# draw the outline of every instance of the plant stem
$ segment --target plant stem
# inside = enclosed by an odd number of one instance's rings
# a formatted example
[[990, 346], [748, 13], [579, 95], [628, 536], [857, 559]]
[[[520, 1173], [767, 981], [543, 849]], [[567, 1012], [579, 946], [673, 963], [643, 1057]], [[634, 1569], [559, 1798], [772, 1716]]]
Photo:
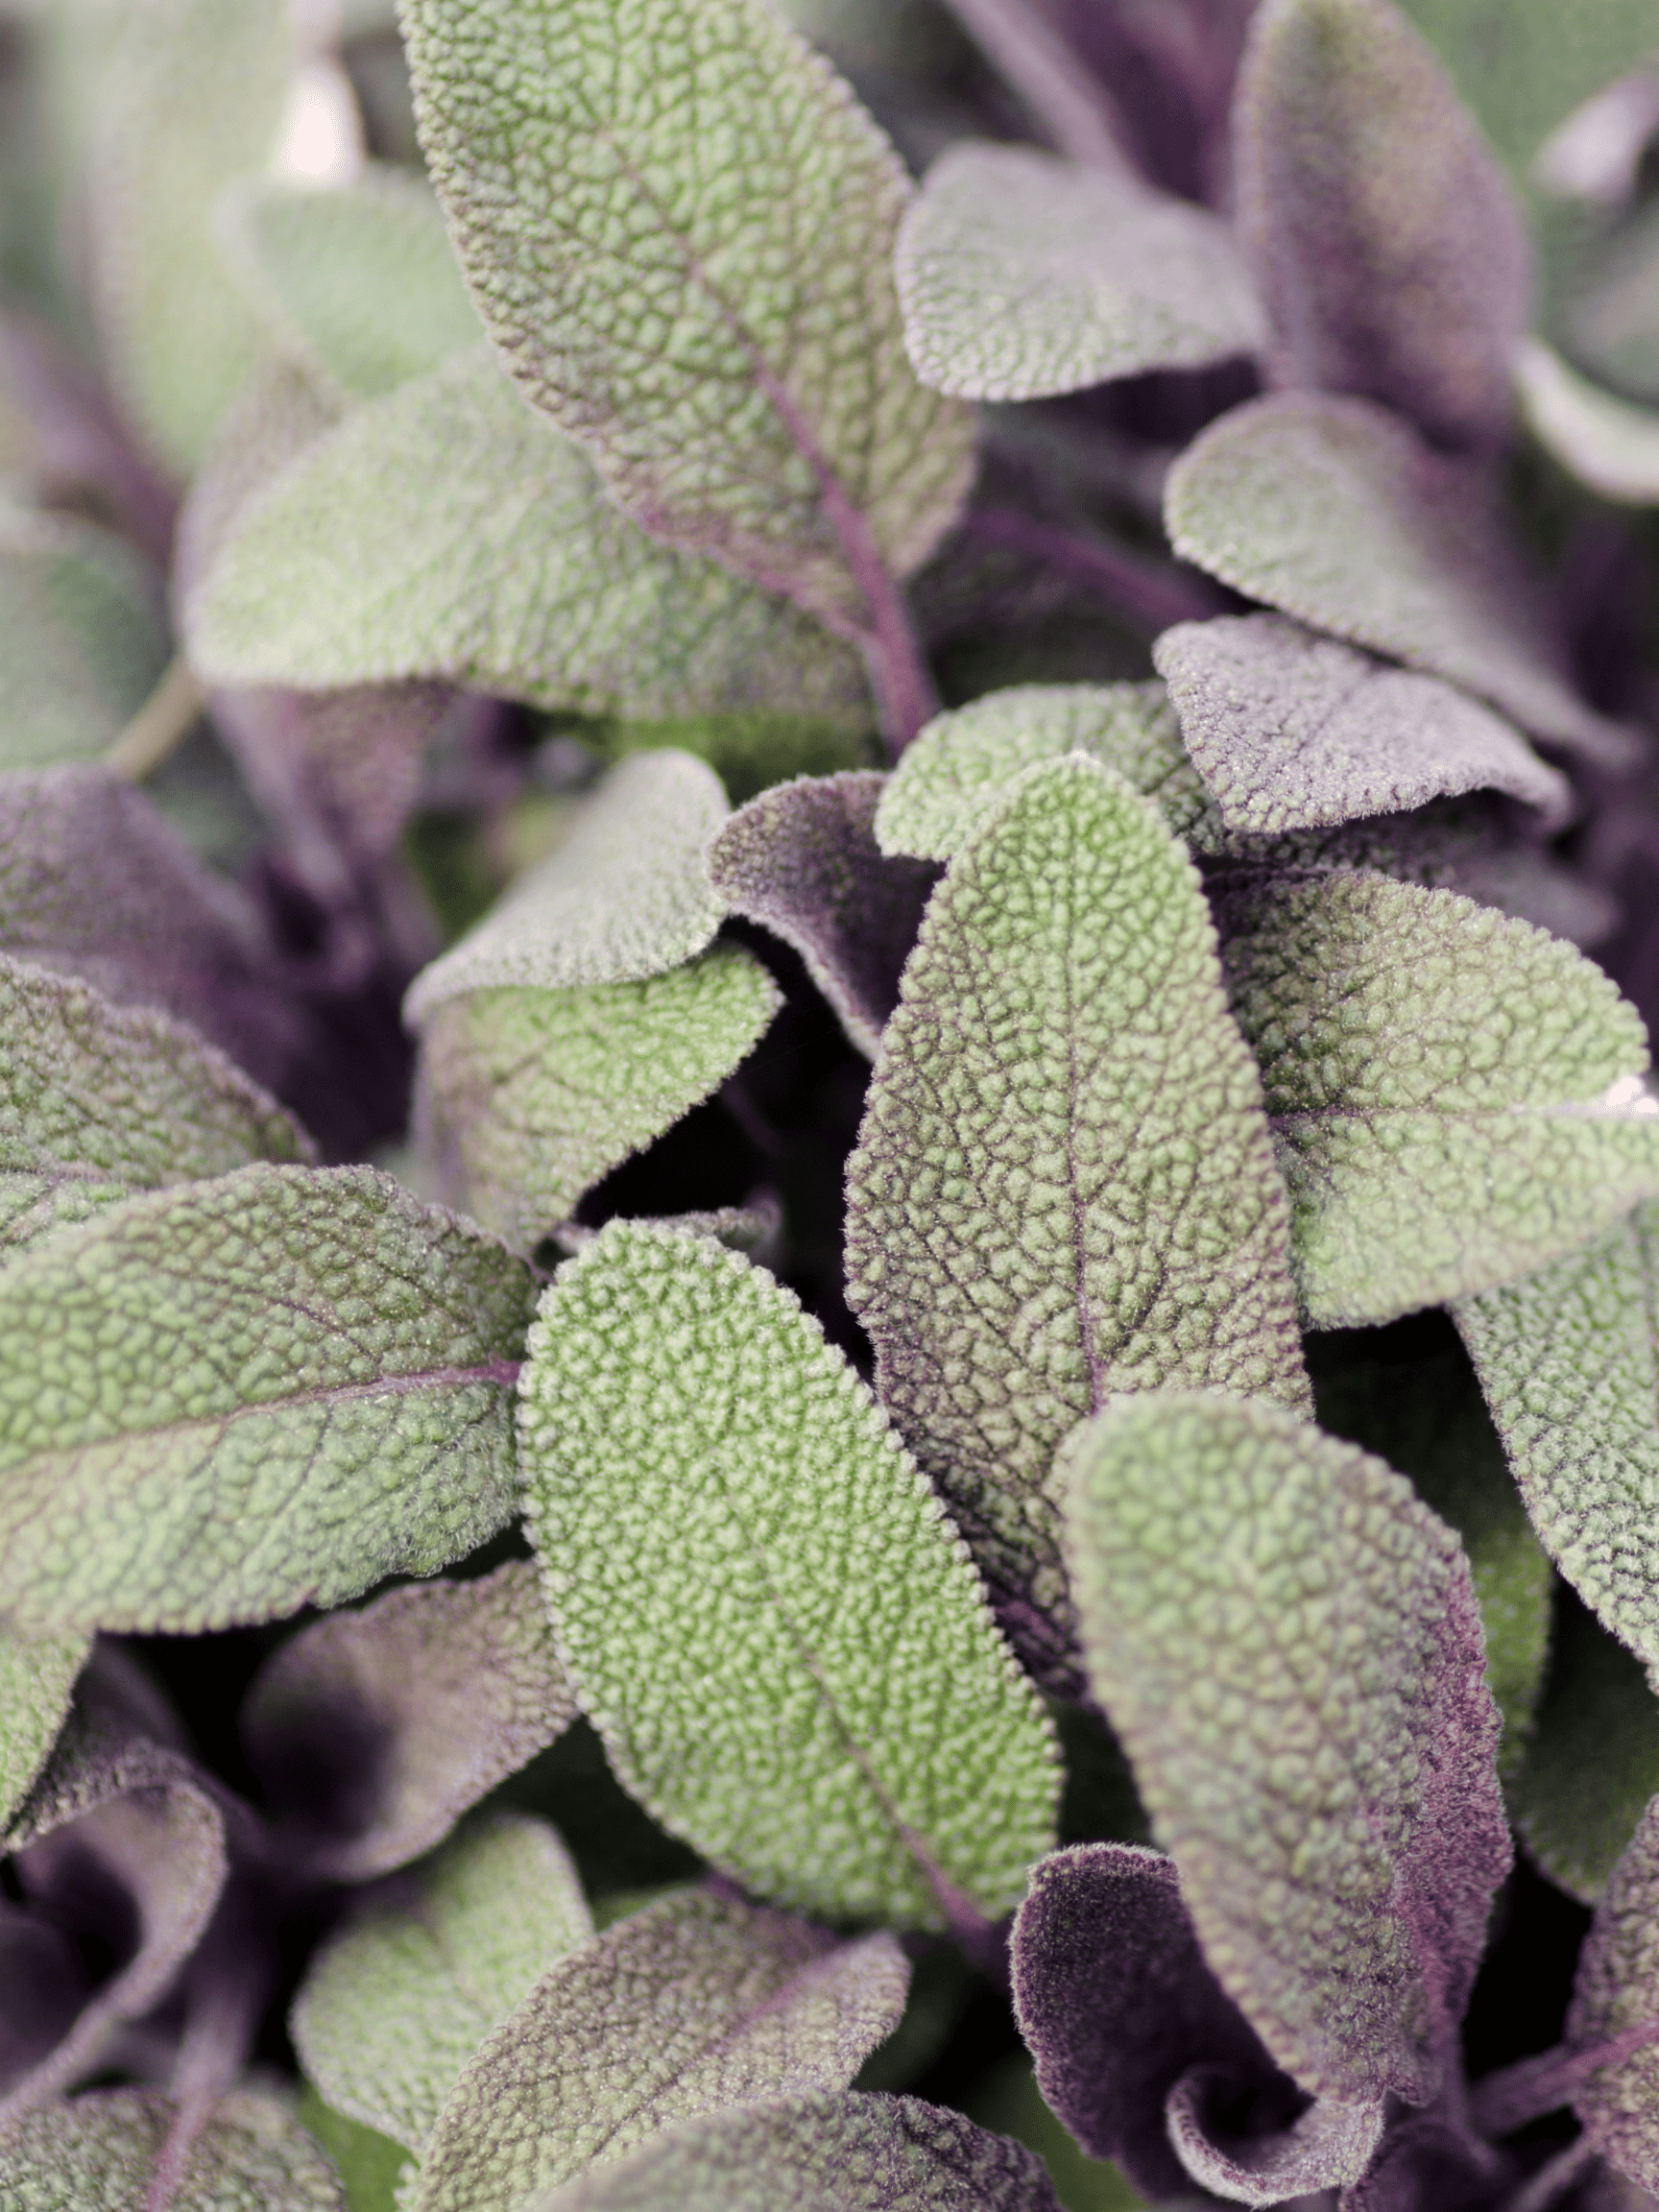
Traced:
[[104, 756], [104, 765], [113, 774], [133, 782], [142, 781], [170, 756], [188, 733], [204, 706], [203, 689], [182, 653], [173, 658], [153, 693]]
[[1486, 2136], [1501, 2136], [1563, 2104], [1583, 2082], [1602, 2068], [1619, 2065], [1639, 2051], [1659, 2043], [1659, 2019], [1652, 2019], [1599, 2043], [1577, 2049], [1562, 2046], [1517, 2062], [1482, 2079], [1471, 2090], [1471, 2109], [1476, 2127]]
[[1114, 104], [1062, 39], [1025, 0], [948, 0], [950, 8], [1060, 153], [1080, 163], [1130, 180], [1138, 179], [1138, 170], [1126, 152]]

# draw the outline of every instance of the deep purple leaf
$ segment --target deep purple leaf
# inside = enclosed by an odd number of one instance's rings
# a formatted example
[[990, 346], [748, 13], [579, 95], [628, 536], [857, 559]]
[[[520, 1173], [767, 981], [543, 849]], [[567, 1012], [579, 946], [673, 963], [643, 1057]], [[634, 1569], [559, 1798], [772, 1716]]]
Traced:
[[1371, 2167], [1362, 2179], [1342, 2194], [1339, 2212], [1488, 2212], [1495, 2200], [1495, 2183], [1507, 2170], [1472, 2133], [1440, 2114], [1427, 2113], [1410, 2117], [1388, 2130]]

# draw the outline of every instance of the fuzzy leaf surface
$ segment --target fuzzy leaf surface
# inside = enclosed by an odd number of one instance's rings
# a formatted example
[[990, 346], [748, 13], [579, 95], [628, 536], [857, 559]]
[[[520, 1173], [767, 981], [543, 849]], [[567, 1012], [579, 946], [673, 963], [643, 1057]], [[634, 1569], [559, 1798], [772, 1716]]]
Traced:
[[42, 1639], [25, 1637], [8, 1624], [0, 1624], [0, 1834], [4, 1833], [42, 1769], [68, 1712], [75, 1682], [89, 1650], [89, 1640], [84, 1634]]
[[[12, 2212], [148, 2212], [161, 2152], [181, 2114], [155, 2090], [118, 2087], [42, 2106], [0, 2135], [0, 2191]], [[175, 2190], [167, 2198], [168, 2212], [346, 2212], [339, 2177], [322, 2148], [280, 2103], [252, 2091], [233, 2091], [216, 2104], [186, 2154]]]
[[[1659, 2020], [1659, 1801], [1649, 1803], [1637, 1833], [1614, 1869], [1580, 1955], [1566, 2027], [1568, 2044], [1582, 2048]], [[1659, 2187], [1659, 2049], [1650, 2044], [1621, 2062], [1599, 2070], [1575, 2095], [1573, 2104], [1591, 2145], [1622, 2174], [1649, 2191]]]
[[1194, 368], [1263, 349], [1269, 334], [1260, 300], [1229, 226], [1204, 209], [1111, 174], [1024, 147], [954, 145], [933, 164], [900, 230], [897, 270], [908, 349], [921, 379], [933, 389], [974, 399], [1022, 400], [1065, 393], [1154, 369]]
[[1347, 2102], [1319, 2098], [1286, 2128], [1264, 2137], [1255, 2132], [1229, 2135], [1224, 2120], [1235, 2083], [1229, 2075], [1195, 2068], [1170, 2091], [1166, 2111], [1167, 2132], [1190, 2179], [1226, 2200], [1261, 2206], [1278, 2205], [1334, 2186], [1353, 2187], [1364, 2175], [1383, 2134], [1382, 2102]]
[[1289, 1223], [1253, 1062], [1227, 1011], [1210, 915], [1194, 867], [1149, 803], [1091, 758], [1071, 757], [1025, 773], [1003, 806], [958, 849], [905, 969], [848, 1172], [847, 1298], [875, 1342], [881, 1400], [969, 1537], [1009, 1631], [1042, 1666], [1067, 1670], [1074, 1649], [1049, 1469], [1062, 1436], [1116, 1391], [1209, 1384], [1307, 1403], [1289, 1273]]
[[1591, 491], [1617, 504], [1659, 506], [1659, 408], [1636, 405], [1582, 376], [1550, 348], [1534, 340], [1526, 343], [1517, 365], [1519, 397], [1527, 424], [1551, 456]]
[[527, 397], [589, 448], [616, 499], [662, 541], [702, 553], [848, 626], [869, 620], [859, 570], [871, 557], [899, 577], [920, 565], [954, 518], [973, 469], [974, 420], [968, 408], [923, 389], [906, 359], [892, 270], [895, 234], [910, 190], [896, 154], [846, 86], [765, 0], [541, 0], [523, 8], [412, 0], [405, 21], [423, 143], [485, 325]]
[[1029, 1861], [1050, 1842], [1057, 1783], [1050, 1733], [1035, 1692], [998, 1633], [964, 1545], [864, 1384], [787, 1291], [736, 1253], [643, 1223], [612, 1222], [588, 1253], [562, 1267], [533, 1331], [519, 1418], [529, 1516], [562, 1658], [623, 1783], [668, 1827], [759, 1894], [803, 1910], [933, 1928], [1010, 1910]]
[[1572, 807], [1571, 785], [1498, 715], [1441, 680], [1380, 662], [1361, 651], [1274, 613], [1261, 613], [1180, 624], [1163, 633], [1154, 649], [1155, 664], [1167, 683], [1187, 750], [1212, 790], [1229, 830], [1269, 834], [1413, 809], [1436, 798], [1490, 786], [1536, 806], [1553, 827]]
[[[1307, 2091], [1343, 2103], [1366, 2103], [1390, 2090], [1416, 2104], [1432, 2100], [1483, 1942], [1490, 1900], [1511, 1859], [1494, 1764], [1499, 1717], [1483, 1681], [1479, 1614], [1459, 1541], [1386, 1465], [1268, 1405], [1191, 1392], [1118, 1403], [1076, 1431], [1064, 1449], [1069, 1556], [1092, 1685], [1129, 1754], [1158, 1839], [1171, 1854], [1208, 1962], [1274, 2056]], [[1190, 1633], [1193, 1620], [1224, 1622], [1225, 1668]]]
[[153, 690], [167, 659], [157, 582], [139, 557], [115, 533], [74, 517], [26, 511], [0, 502], [0, 767], [12, 772], [89, 757], [106, 750]]
[[344, 1601], [392, 1572], [429, 1574], [500, 1528], [515, 1509], [511, 1391], [532, 1296], [529, 1269], [504, 1248], [368, 1167], [314, 1171], [261, 1166], [139, 1198], [23, 1256], [0, 1276], [0, 1604], [21, 1627], [57, 1633], [92, 1626], [185, 1632]]
[[1223, 955], [1234, 1012], [1259, 1061], [1281, 1166], [1291, 1194], [1295, 1275], [1306, 1312], [1316, 1327], [1375, 1322], [1510, 1280], [1573, 1248], [1659, 1188], [1659, 1112], [1641, 1085], [1648, 1052], [1641, 1019], [1599, 968], [1569, 945], [1459, 897], [1353, 870], [1305, 881], [1265, 882], [1227, 902]]
[[1309, 625], [1473, 690], [1534, 735], [1614, 769], [1629, 761], [1631, 738], [1578, 700], [1557, 663], [1528, 579], [1521, 573], [1468, 468], [1432, 453], [1404, 421], [1368, 400], [1286, 392], [1233, 409], [1202, 433], [1172, 467], [1166, 487], [1165, 520], [1175, 552], [1237, 589]]
[[620, 1161], [645, 1146], [713, 1092], [754, 1048], [782, 1001], [765, 968], [742, 946], [717, 945], [685, 966], [641, 980], [554, 990], [504, 987], [468, 993], [438, 1007], [422, 1037], [419, 1110], [422, 1142], [449, 1197], [524, 1250], [569, 1215], [581, 1194]]
[[422, 2172], [413, 2212], [509, 2212], [684, 2120], [723, 2107], [847, 2087], [866, 2056], [899, 2024], [909, 1978], [909, 1964], [891, 1935], [879, 1934], [845, 1944], [799, 1920], [700, 1892], [671, 1896], [627, 1918], [547, 1971], [472, 2058], [443, 2113]]

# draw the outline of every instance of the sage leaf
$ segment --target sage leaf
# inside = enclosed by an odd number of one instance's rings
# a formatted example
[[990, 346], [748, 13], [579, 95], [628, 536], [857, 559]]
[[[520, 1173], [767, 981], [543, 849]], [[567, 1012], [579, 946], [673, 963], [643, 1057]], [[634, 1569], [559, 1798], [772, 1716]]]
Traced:
[[347, 2212], [397, 2212], [397, 2191], [402, 2179], [413, 2173], [413, 2161], [401, 2145], [328, 2107], [309, 2085], [301, 2092], [297, 2114], [327, 2153], [343, 2181]]
[[1237, 589], [1309, 625], [1470, 689], [1536, 736], [1611, 769], [1629, 763], [1631, 738], [1575, 696], [1552, 653], [1549, 630], [1468, 467], [1432, 453], [1404, 421], [1367, 400], [1286, 392], [1233, 409], [1202, 433], [1172, 467], [1166, 487], [1165, 520], [1175, 552]]
[[[1648, 1805], [1638, 1831], [1613, 1871], [1579, 1959], [1566, 2028], [1568, 2045], [1580, 2049], [1616, 2038], [1627, 2031], [1659, 2030], [1659, 1946], [1654, 1934], [1659, 1902], [1659, 1800]], [[1659, 2089], [1659, 2052], [1651, 2035], [1643, 2048], [1595, 2073], [1572, 2100], [1590, 2144], [1619, 2172], [1648, 2191], [1659, 2185], [1659, 2133], [1655, 2121], [1655, 2102]]]
[[878, 774], [850, 772], [829, 778], [797, 780], [756, 797], [715, 834], [708, 854], [709, 879], [728, 909], [763, 924], [795, 948], [854, 1045], [872, 1059], [897, 998], [899, 974], [915, 940], [936, 868], [881, 853], [873, 827], [885, 780]]
[[1189, 2177], [1227, 2200], [1263, 2206], [1280, 2204], [1334, 2185], [1352, 2186], [1361, 2179], [1382, 2136], [1382, 2104], [1318, 2099], [1280, 2132], [1262, 2137], [1255, 2132], [1228, 2135], [1224, 2118], [1233, 2083], [1230, 2077], [1196, 2068], [1171, 2090], [1166, 2106], [1168, 2133]]
[[1226, 1009], [1213, 926], [1195, 869], [1150, 804], [1093, 758], [1072, 757], [1025, 772], [1002, 807], [960, 845], [904, 971], [848, 1171], [847, 1297], [876, 1345], [879, 1397], [971, 1542], [1009, 1634], [1063, 1689], [1074, 1668], [1075, 1639], [1060, 1554], [1060, 1497], [1048, 1480], [1055, 1449], [1073, 1425], [1118, 1391], [1206, 1382], [1307, 1403], [1288, 1267], [1289, 1223], [1253, 1062]]
[[1373, 1322], [1509, 1281], [1575, 1247], [1659, 1187], [1659, 1111], [1641, 1084], [1648, 1054], [1641, 1020], [1602, 973], [1570, 946], [1459, 897], [1354, 871], [1260, 885], [1227, 903], [1223, 955], [1235, 1017], [1257, 1052], [1280, 1162], [1291, 1197], [1294, 1274], [1305, 1310], [1315, 1327]]
[[[1158, 1839], [1172, 1855], [1206, 1960], [1278, 2062], [1310, 2093], [1353, 2104], [1394, 2093], [1420, 2104], [1435, 2097], [1481, 1948], [1491, 1896], [1510, 1865], [1510, 1847], [1494, 1766], [1499, 1717], [1482, 1679], [1479, 1620], [1467, 1562], [1456, 1538], [1386, 1464], [1320, 1433], [1281, 1407], [1212, 1393], [1173, 1392], [1118, 1402], [1069, 1438], [1056, 1473], [1069, 1484], [1068, 1551], [1092, 1687], [1128, 1752]], [[1224, 1623], [1225, 1667], [1190, 1631], [1194, 1619]]]
[[500, 1812], [469, 1821], [400, 1888], [394, 1885], [315, 1955], [291, 2012], [291, 2031], [305, 2072], [333, 2107], [421, 2153], [458, 2080], [479, 2048], [550, 1966], [591, 1935], [591, 1921], [573, 1867], [553, 1828], [521, 1815]]
[[84, 1634], [40, 1639], [25, 1637], [10, 1626], [0, 1623], [0, 1835], [4, 1833], [47, 1761], [68, 1711], [75, 1682], [87, 1655], [90, 1641]]
[[357, 1882], [400, 1866], [441, 1841], [458, 1816], [561, 1735], [577, 1710], [554, 1652], [532, 1567], [516, 1560], [482, 1577], [422, 1583], [390, 1591], [358, 1611], [337, 1612], [300, 1630], [266, 1662], [251, 1689], [240, 1719], [243, 1740], [292, 1860], [315, 1877]]
[[393, 1572], [428, 1574], [478, 1545], [514, 1512], [511, 1392], [532, 1292], [525, 1264], [468, 1224], [418, 1204], [389, 1177], [364, 1167], [318, 1171], [259, 1166], [139, 1198], [23, 1256], [0, 1276], [0, 1608], [25, 1630], [59, 1633], [88, 1626], [187, 1632], [343, 1601]]
[[[1606, 385], [1648, 409], [1659, 402], [1659, 314], [1654, 301], [1654, 272], [1659, 263], [1659, 223], [1646, 195], [1639, 195], [1617, 228], [1599, 245], [1584, 281], [1575, 286], [1564, 304], [1562, 320], [1572, 360], [1599, 385]], [[1628, 182], [1634, 186], [1637, 168], [1648, 132], [1638, 126], [1639, 135], [1630, 142]], [[1523, 405], [1527, 404], [1526, 358], [1520, 363]]]
[[999, 1638], [961, 1540], [856, 1374], [781, 1285], [723, 1246], [641, 1223], [611, 1222], [589, 1252], [565, 1265], [542, 1302], [521, 1387], [521, 1442], [528, 1514], [562, 1659], [623, 1784], [671, 1830], [761, 1896], [803, 1910], [929, 1928], [997, 1917], [1018, 1899], [1026, 1863], [1050, 1841], [1057, 1782], [1051, 1737], [1035, 1692]]
[[1659, 408], [1635, 404], [1589, 381], [1540, 341], [1528, 340], [1517, 360], [1517, 384], [1522, 410], [1528, 426], [1545, 449], [1581, 483], [1606, 500], [1637, 506], [1659, 506]]
[[1365, 653], [1277, 614], [1262, 613], [1177, 625], [1163, 633], [1154, 649], [1155, 663], [1167, 684], [1188, 753], [1214, 793], [1227, 829], [1245, 833], [1273, 833], [1414, 809], [1435, 799], [1487, 786], [1537, 806], [1549, 827], [1558, 827], [1572, 811], [1572, 788], [1561, 774], [1542, 761], [1517, 731], [1485, 707], [1436, 678], [1381, 663]]
[[698, 1891], [670, 1896], [622, 1921], [548, 1969], [469, 2063], [442, 2115], [414, 2197], [412, 2212], [490, 2212], [531, 2202], [597, 2163], [608, 2164], [674, 2123], [731, 2105], [847, 2087], [867, 2054], [898, 2026], [910, 1971], [895, 1938], [882, 1933], [844, 1945], [804, 1922]]
[[1022, 400], [1065, 393], [1153, 369], [1194, 368], [1264, 349], [1269, 335], [1261, 301], [1229, 227], [1202, 207], [1148, 189], [1137, 180], [1023, 147], [954, 145], [933, 164], [899, 232], [897, 270], [907, 345], [921, 381], [936, 390], [974, 399]]
[[0, 500], [0, 770], [35, 769], [97, 756], [108, 747], [150, 694], [162, 673], [167, 656], [158, 583], [139, 555], [112, 532], [74, 517], [33, 513]]
[[[45, 2105], [0, 2134], [0, 2189], [16, 2212], [88, 2212], [93, 2205], [113, 2212], [137, 2212], [154, 2201], [159, 2164], [171, 2140], [194, 2122], [156, 2090], [117, 2087]], [[240, 2089], [220, 2100], [193, 2136], [165, 2200], [171, 2212], [346, 2212], [339, 2178], [323, 2149], [280, 2103], [264, 2095]]]
[[585, 0], [479, 9], [467, 0], [412, 0], [405, 22], [423, 144], [485, 325], [527, 397], [589, 448], [613, 495], [662, 541], [719, 561], [852, 632], [874, 626], [881, 571], [901, 577], [921, 565], [955, 517], [973, 467], [973, 415], [919, 385], [905, 355], [891, 256], [909, 187], [894, 151], [830, 69], [765, 0]]

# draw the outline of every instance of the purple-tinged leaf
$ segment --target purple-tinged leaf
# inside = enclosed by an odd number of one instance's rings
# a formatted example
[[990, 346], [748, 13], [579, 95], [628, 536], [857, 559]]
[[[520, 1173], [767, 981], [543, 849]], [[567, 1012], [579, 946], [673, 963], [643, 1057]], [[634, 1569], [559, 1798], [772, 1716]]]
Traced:
[[1153, 661], [1169, 686], [1186, 748], [1214, 795], [1230, 830], [1266, 834], [1410, 810], [1438, 798], [1490, 786], [1540, 808], [1550, 828], [1558, 828], [1572, 808], [1572, 790], [1564, 776], [1539, 759], [1524, 737], [1490, 709], [1438, 679], [1378, 662], [1365, 653], [1275, 613], [1262, 613], [1177, 625], [1158, 638]]
[[332, 1880], [360, 1881], [406, 1863], [439, 1842], [462, 1813], [563, 1733], [577, 1710], [556, 1657], [532, 1566], [512, 1561], [486, 1577], [461, 1581], [439, 1580], [393, 1590], [359, 1611], [340, 1611], [302, 1629], [267, 1661], [249, 1695], [241, 1725], [249, 1758], [265, 1788], [278, 1829], [307, 1871]]
[[43, 1767], [69, 1710], [75, 1681], [87, 1656], [90, 1639], [84, 1634], [43, 1639], [27, 1638], [0, 1621], [0, 1835], [4, 1834]]
[[234, 2091], [214, 2105], [194, 2132], [162, 2195], [156, 2185], [169, 2148], [190, 2117], [156, 2091], [118, 2087], [43, 2105], [0, 2133], [0, 2198], [11, 2212], [348, 2212], [339, 2176], [322, 2148], [279, 2102], [249, 2091]]
[[1490, 1900], [1511, 1859], [1494, 1764], [1499, 1720], [1483, 1673], [1480, 1627], [1469, 1569], [1457, 1539], [1382, 1461], [1321, 1433], [1277, 1407], [1207, 1393], [1169, 1393], [1118, 1401], [1068, 1438], [1055, 1473], [1069, 1483], [1068, 1553], [1092, 1685], [1127, 1751], [1160, 1842], [1170, 1851], [1207, 1960], [1278, 2062], [1311, 2095], [1356, 2104], [1392, 2093], [1424, 2104], [1437, 2095], [1483, 1940]]
[[883, 1026], [899, 997], [899, 974], [916, 939], [925, 905], [940, 871], [926, 862], [882, 854], [872, 828], [886, 779], [876, 773], [850, 772], [825, 779], [798, 779], [752, 800], [716, 833], [708, 853], [709, 878], [729, 908], [769, 927], [797, 950], [856, 1047], [874, 1059]]
[[679, 2122], [723, 2107], [847, 2087], [866, 2056], [899, 2024], [909, 1980], [908, 1962], [890, 1934], [842, 1943], [807, 1923], [699, 1891], [673, 1895], [616, 1924], [550, 1968], [487, 2040], [464, 2072], [434, 2130], [410, 2212], [510, 2212]]
[[1496, 2184], [1506, 2176], [1507, 2167], [1467, 2128], [1437, 2113], [1423, 2113], [1395, 2123], [1385, 2133], [1374, 2162], [1365, 2176], [1340, 2198], [1340, 2212], [1491, 2212]]
[[1572, 2099], [1590, 2144], [1623, 2174], [1646, 2189], [1659, 2189], [1659, 1797], [1649, 1803], [1636, 1835], [1614, 1869], [1580, 1956], [1566, 2028], [1567, 2044], [1575, 2051], [1645, 2032], [1653, 2039], [1593, 2075]]
[[1516, 366], [1520, 401], [1527, 423], [1545, 449], [1583, 485], [1611, 502], [1641, 507], [1659, 506], [1659, 405], [1638, 405], [1586, 379], [1545, 344], [1531, 339], [1523, 348]]
[[1265, 2134], [1233, 2135], [1214, 2109], [1231, 2103], [1236, 2084], [1225, 2071], [1196, 2067], [1177, 2083], [1166, 2102], [1169, 2137], [1188, 2176], [1215, 2195], [1231, 2201], [1265, 2206], [1310, 2196], [1322, 2189], [1356, 2182], [1362, 2176], [1381, 2140], [1384, 2125], [1382, 2102], [1341, 2103], [1331, 2099], [1317, 2100], [1281, 2129]]
[[1176, 552], [1229, 584], [1309, 625], [1459, 685], [1490, 702], [1528, 733], [1609, 769], [1626, 767], [1634, 757], [1631, 734], [1591, 710], [1570, 688], [1534, 589], [1500, 531], [1481, 482], [1466, 465], [1433, 454], [1403, 421], [1368, 400], [1285, 392], [1234, 409], [1205, 430], [1173, 466], [1166, 489], [1166, 523]]

